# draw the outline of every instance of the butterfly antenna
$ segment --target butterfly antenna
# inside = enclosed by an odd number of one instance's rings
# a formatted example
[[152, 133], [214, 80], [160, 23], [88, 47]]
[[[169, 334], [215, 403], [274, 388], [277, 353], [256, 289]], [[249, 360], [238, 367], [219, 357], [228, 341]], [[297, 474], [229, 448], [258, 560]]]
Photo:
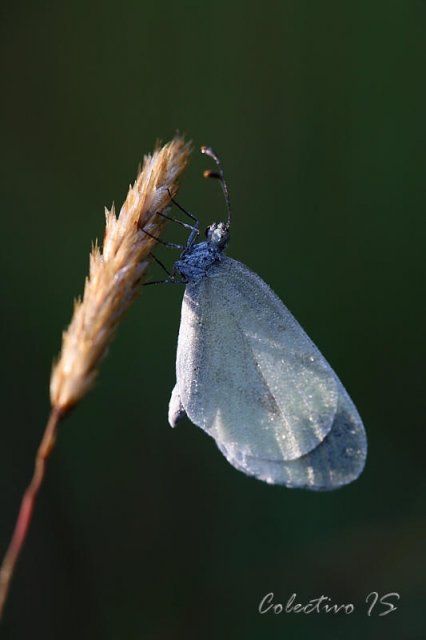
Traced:
[[231, 217], [231, 206], [229, 194], [227, 184], [224, 175], [223, 169], [220, 160], [218, 156], [212, 148], [207, 146], [201, 146], [201, 153], [210, 156], [214, 160], [218, 167], [219, 171], [215, 172], [210, 170], [204, 170], [203, 176], [207, 178], [209, 177], [219, 179], [221, 183], [222, 188], [225, 199], [228, 216], [227, 226], [230, 227]]

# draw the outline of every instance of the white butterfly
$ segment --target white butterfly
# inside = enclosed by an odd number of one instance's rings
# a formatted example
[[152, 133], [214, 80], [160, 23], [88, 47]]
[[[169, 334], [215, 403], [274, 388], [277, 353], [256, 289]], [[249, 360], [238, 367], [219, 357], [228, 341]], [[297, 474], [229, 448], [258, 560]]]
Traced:
[[172, 393], [169, 409], [169, 422], [173, 426], [185, 415], [213, 438], [229, 462], [238, 469], [269, 483], [316, 490], [332, 490], [355, 480], [363, 470], [367, 449], [366, 435], [361, 419], [353, 403], [331, 367], [282, 302], [262, 279], [239, 262], [225, 256], [223, 252], [229, 239], [230, 213], [229, 197], [220, 162], [211, 148], [202, 147], [202, 151], [212, 157], [219, 167], [219, 174], [208, 172], [221, 180], [228, 207], [228, 223], [213, 223], [208, 229], [206, 241], [195, 243], [195, 228], [174, 269], [186, 286], [183, 302], [176, 361], [177, 381]]

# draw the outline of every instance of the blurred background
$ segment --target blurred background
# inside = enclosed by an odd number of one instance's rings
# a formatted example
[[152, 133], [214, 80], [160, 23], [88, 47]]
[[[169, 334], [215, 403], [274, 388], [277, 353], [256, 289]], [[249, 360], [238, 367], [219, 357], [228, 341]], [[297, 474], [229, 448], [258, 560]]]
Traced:
[[[76, 2], [69, 3], [27, 2], [3, 4], [1, 24], [1, 303], [0, 554], [5, 551], [49, 410], [48, 383], [52, 360], [59, 351], [61, 334], [71, 318], [73, 298], [82, 292], [92, 240], [103, 237], [104, 205], [121, 205], [141, 159], [159, 139], [168, 141], [178, 129], [194, 142], [194, 151], [178, 200], [200, 217], [202, 226], [225, 216], [220, 187], [200, 176], [211, 163], [197, 152], [201, 144], [212, 144], [223, 159], [234, 208], [230, 254], [260, 274], [286, 303], [341, 377], [363, 416], [369, 437], [369, 459], [360, 480], [336, 492], [320, 494], [267, 486], [234, 470], [202, 431], [186, 421], [173, 431], [167, 424], [167, 406], [175, 378], [175, 356], [182, 288], [148, 287], [124, 319], [94, 390], [62, 425], [25, 549], [18, 566], [0, 635], [4, 640], [73, 638], [109, 640], [220, 638], [424, 638], [425, 537], [425, 384], [426, 46], [426, 4], [423, 0], [235, 2]], [[283, 605], [294, 592], [301, 604], [325, 594], [334, 603], [354, 603], [353, 615], [258, 614], [259, 601], [270, 591]], [[367, 615], [366, 598], [371, 591], [400, 594], [399, 610], [387, 616]], [[183, 237], [177, 226], [169, 226], [164, 236], [175, 241]], [[162, 251], [158, 254], [171, 265], [176, 254]]]

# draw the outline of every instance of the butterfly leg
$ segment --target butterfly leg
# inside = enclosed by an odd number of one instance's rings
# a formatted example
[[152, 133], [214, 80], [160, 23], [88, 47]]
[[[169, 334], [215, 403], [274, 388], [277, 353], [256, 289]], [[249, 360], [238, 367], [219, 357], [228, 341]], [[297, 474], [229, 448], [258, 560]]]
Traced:
[[169, 190], [169, 195], [172, 202], [181, 211], [194, 221], [194, 225], [191, 227], [191, 225], [188, 225], [189, 228], [192, 228], [192, 230], [189, 236], [186, 244], [185, 251], [189, 249], [194, 243], [196, 239], [199, 234], [199, 222], [198, 218], [188, 211], [177, 202], [172, 196]]
[[199, 233], [197, 226], [188, 224], [181, 221], [180, 220], [158, 211], [157, 214], [158, 215], [181, 226], [192, 231], [196, 229], [197, 229], [197, 233]]
[[175, 277], [177, 276], [175, 268], [171, 273], [165, 266], [155, 255], [151, 253], [150, 255], [154, 260], [165, 272], [168, 276], [170, 277], [164, 280], [160, 280], [145, 282], [144, 281], [143, 286], [162, 284], [186, 284], [186, 282], [180, 278]]
[[158, 237], [157, 237], [153, 235], [149, 232], [142, 228], [141, 230], [147, 235], [152, 238], [154, 239], [161, 244], [165, 246], [170, 248], [182, 250], [186, 248], [184, 245], [179, 244], [166, 241], [164, 241]]

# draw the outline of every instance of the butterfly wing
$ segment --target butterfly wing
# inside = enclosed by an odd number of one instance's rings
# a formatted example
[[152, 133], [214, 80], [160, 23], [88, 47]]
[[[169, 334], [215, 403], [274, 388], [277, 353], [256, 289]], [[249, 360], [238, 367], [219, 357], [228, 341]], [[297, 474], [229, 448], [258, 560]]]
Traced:
[[360, 451], [351, 440], [347, 423], [355, 425], [358, 435], [364, 432], [359, 416], [341, 384], [326, 361], [284, 305], [263, 280], [240, 263], [226, 256], [209, 270], [209, 276], [196, 283], [187, 285], [183, 302], [177, 354], [177, 383], [172, 395], [169, 418], [172, 424], [183, 414], [213, 437], [230, 463], [246, 473], [274, 483], [315, 488], [332, 488], [342, 483], [331, 478], [332, 460], [343, 457], [336, 450], [336, 442], [344, 439], [347, 431], [347, 449]]
[[307, 454], [295, 460], [278, 462], [278, 461], [246, 456], [235, 447], [227, 447], [226, 444], [217, 442], [218, 447], [230, 463], [239, 470], [271, 484], [282, 484], [292, 488], [302, 488], [314, 490], [330, 490], [338, 488], [355, 480], [364, 469], [367, 446], [366, 436], [361, 420], [352, 402], [343, 388], [332, 429], [320, 445]]

